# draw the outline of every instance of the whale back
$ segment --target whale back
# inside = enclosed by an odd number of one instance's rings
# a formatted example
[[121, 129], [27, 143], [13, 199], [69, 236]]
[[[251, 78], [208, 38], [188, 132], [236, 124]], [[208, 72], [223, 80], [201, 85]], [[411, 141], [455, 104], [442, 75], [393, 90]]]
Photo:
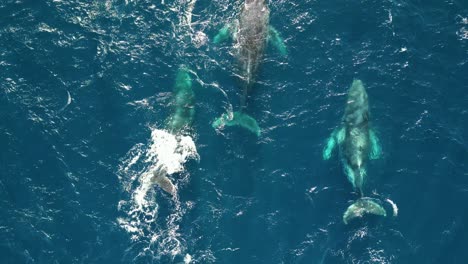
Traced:
[[270, 11], [265, 1], [263, 0], [249, 0], [251, 1], [246, 1], [241, 10], [239, 20], [239, 26], [237, 34], [238, 58], [243, 73], [242, 74], [249, 86], [253, 81], [255, 75], [258, 70], [258, 66], [263, 54], [266, 44], [269, 28], [269, 15]]
[[361, 191], [366, 176], [365, 165], [369, 156], [370, 146], [369, 121], [369, 116], [368, 97], [364, 87], [360, 80], [354, 80], [352, 85], [348, 92], [347, 103], [343, 119], [343, 123], [345, 130], [345, 139], [342, 145], [342, 157], [345, 164], [346, 173], [353, 186]]

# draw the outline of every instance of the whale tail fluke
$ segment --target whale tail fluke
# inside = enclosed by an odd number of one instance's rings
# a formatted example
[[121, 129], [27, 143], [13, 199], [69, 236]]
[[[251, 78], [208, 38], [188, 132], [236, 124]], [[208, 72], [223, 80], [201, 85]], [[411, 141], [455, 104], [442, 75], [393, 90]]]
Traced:
[[367, 214], [382, 216], [386, 217], [386, 212], [382, 205], [381, 205], [379, 200], [366, 197], [364, 197], [359, 199], [348, 207], [346, 211], [343, 216], [343, 221], [346, 225], [351, 220], [355, 218], [360, 218]]
[[261, 130], [256, 120], [252, 117], [242, 112], [233, 112], [232, 114], [228, 113], [223, 114], [223, 115], [215, 120], [212, 124], [213, 128], [218, 129], [222, 128], [225, 126], [240, 126], [257, 135], [258, 136], [260, 136], [261, 132]]

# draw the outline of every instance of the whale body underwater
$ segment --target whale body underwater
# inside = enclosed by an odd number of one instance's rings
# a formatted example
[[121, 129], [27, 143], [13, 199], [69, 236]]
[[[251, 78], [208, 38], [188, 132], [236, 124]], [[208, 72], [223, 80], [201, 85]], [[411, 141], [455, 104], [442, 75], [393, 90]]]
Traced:
[[286, 47], [277, 30], [269, 25], [270, 10], [265, 0], [247, 0], [242, 7], [237, 20], [223, 27], [214, 38], [213, 43], [218, 44], [231, 38], [234, 43], [236, 59], [240, 69], [240, 75], [243, 81], [243, 87], [240, 110], [232, 113], [225, 113], [214, 121], [212, 125], [216, 130], [225, 126], [240, 126], [259, 136], [261, 132], [261, 130], [256, 120], [245, 112], [247, 105], [246, 101], [249, 93], [253, 86], [266, 45], [271, 42], [283, 56], [287, 54]]
[[343, 221], [346, 225], [352, 219], [363, 216], [367, 214], [386, 216], [386, 212], [379, 200], [364, 196], [363, 189], [367, 176], [366, 165], [368, 160], [378, 159], [382, 154], [381, 148], [377, 137], [369, 122], [370, 117], [369, 113], [368, 96], [363, 84], [361, 80], [354, 80], [347, 94], [347, 102], [341, 126], [332, 132], [323, 151], [323, 156], [324, 160], [330, 159], [334, 150], [338, 145], [345, 174], [355, 190], [358, 192], [361, 197], [347, 208], [343, 216]]
[[[165, 128], [171, 135], [180, 136], [190, 131], [193, 121], [195, 113], [195, 94], [192, 88], [192, 80], [189, 74], [189, 70], [183, 66], [178, 70], [174, 87], [174, 95], [172, 104], [173, 108], [172, 114], [169, 117]], [[175, 195], [177, 189], [168, 176], [166, 168], [162, 165], [154, 170], [151, 179], [152, 182], [156, 184], [165, 191], [170, 194]]]
[[[338, 148], [344, 171], [355, 191], [359, 193], [360, 197], [348, 207], [343, 216], [343, 223], [348, 224], [352, 219], [362, 217], [367, 214], [386, 216], [387, 214], [380, 200], [364, 196], [364, 186], [367, 176], [366, 165], [368, 160], [378, 159], [382, 154], [380, 144], [375, 132], [371, 127], [370, 122], [368, 95], [361, 80], [355, 79], [348, 91], [346, 105], [341, 126], [334, 130], [328, 139], [323, 151], [323, 160], [331, 159], [334, 150]], [[277, 31], [269, 25], [269, 15], [270, 11], [264, 0], [247, 0], [242, 7], [238, 20], [223, 27], [213, 40], [215, 44], [231, 38], [236, 42], [236, 56], [244, 84], [240, 111], [225, 113], [214, 121], [212, 126], [217, 129], [227, 126], [240, 126], [259, 136], [261, 131], [256, 120], [244, 112], [246, 108], [246, 101], [249, 91], [252, 87], [267, 43], [272, 43], [282, 55], [286, 55], [286, 48]], [[188, 132], [191, 128], [195, 112], [194, 105], [194, 92], [192, 88], [192, 81], [187, 68], [181, 67], [177, 74], [174, 90], [173, 111], [167, 122], [166, 130], [176, 136], [180, 136]], [[175, 195], [176, 189], [163, 165], [154, 170], [151, 181], [168, 193]]]

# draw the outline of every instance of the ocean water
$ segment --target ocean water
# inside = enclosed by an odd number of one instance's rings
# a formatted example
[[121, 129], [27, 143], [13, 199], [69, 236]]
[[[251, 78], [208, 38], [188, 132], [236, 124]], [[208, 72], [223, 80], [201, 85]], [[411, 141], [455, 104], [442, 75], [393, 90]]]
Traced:
[[[204, 1], [200, 0], [0, 0], [0, 263], [426, 263], [467, 263], [468, 230], [468, 2], [460, 0], [405, 0], [363, 1], [332, 0], [270, 1], [271, 23], [281, 34], [288, 48], [288, 56], [282, 57], [270, 46], [266, 50], [254, 88], [248, 100], [248, 112], [257, 119], [263, 131], [260, 137], [236, 127], [216, 131], [211, 126], [212, 121], [226, 111], [240, 107], [241, 88], [231, 44], [213, 45], [212, 38], [223, 25], [236, 18], [243, 1], [225, 0]], [[354, 78], [363, 80], [369, 96], [371, 120], [382, 144], [383, 158], [368, 163], [367, 194], [383, 201], [388, 217], [366, 217], [346, 225], [342, 221], [343, 212], [358, 197], [347, 180], [338, 157], [323, 162], [321, 152], [330, 133], [339, 126], [346, 102], [346, 92]], [[170, 113], [175, 77], [181, 64], [190, 69], [196, 98], [196, 113], [192, 131], [181, 140], [163, 131]], [[149, 174], [161, 162], [172, 168], [170, 177], [177, 187], [177, 195], [172, 197], [150, 183]]]

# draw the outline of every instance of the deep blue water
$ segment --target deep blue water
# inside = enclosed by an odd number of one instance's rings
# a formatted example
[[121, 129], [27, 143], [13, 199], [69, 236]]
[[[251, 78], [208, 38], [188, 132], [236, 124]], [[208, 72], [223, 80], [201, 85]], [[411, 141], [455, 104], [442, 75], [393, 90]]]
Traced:
[[[230, 44], [215, 46], [209, 41], [223, 25], [236, 17], [241, 1], [223, 0], [194, 2], [190, 27], [186, 23], [190, 7], [190, 0], [108, 0], [104, 1], [0, 0], [0, 263], [182, 263], [249, 263], [467, 263], [468, 229], [468, 1], [342, 1], [270, 1], [271, 23], [287, 42], [288, 56], [284, 58], [268, 47], [247, 109], [257, 119], [264, 132], [259, 138], [238, 127], [215, 131], [210, 123], [232, 105], [233, 109], [239, 108], [241, 91]], [[321, 152], [327, 137], [340, 123], [346, 102], [346, 91], [355, 77], [364, 81], [369, 97], [372, 123], [382, 143], [383, 159], [369, 162], [367, 192], [383, 201], [389, 214], [386, 218], [367, 217], [347, 225], [342, 222], [343, 212], [356, 197], [337, 157], [323, 162]], [[185, 162], [185, 171], [172, 175], [178, 187], [178, 198], [174, 200], [154, 186], [148, 190], [143, 207], [138, 207], [135, 196], [142, 184], [141, 179], [155, 159], [145, 160], [153, 151], [152, 132], [162, 128], [171, 110], [170, 105], [175, 76], [180, 64], [191, 68], [196, 95], [196, 114], [192, 135], [200, 158]], [[391, 216], [392, 209], [386, 199], [396, 202], [399, 216]]]

